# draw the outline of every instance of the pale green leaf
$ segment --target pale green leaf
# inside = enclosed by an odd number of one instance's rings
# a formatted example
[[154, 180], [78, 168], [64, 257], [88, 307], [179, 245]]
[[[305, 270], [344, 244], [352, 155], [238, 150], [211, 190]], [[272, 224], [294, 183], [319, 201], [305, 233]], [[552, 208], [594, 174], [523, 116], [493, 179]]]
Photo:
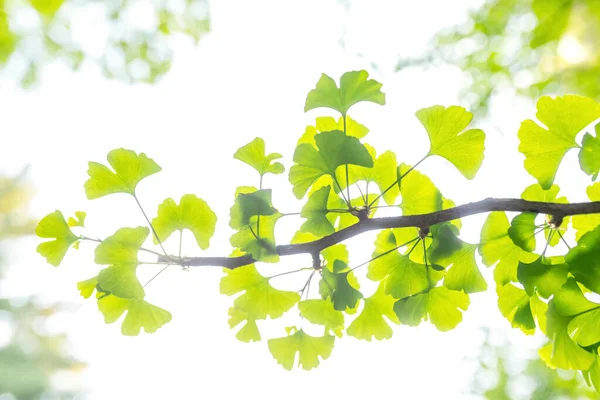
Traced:
[[45, 257], [48, 263], [55, 266], [59, 266], [71, 245], [76, 242], [79, 238], [72, 233], [63, 215], [60, 211], [56, 210], [55, 212], [49, 214], [40, 220], [35, 230], [36, 235], [41, 238], [48, 238], [53, 240], [40, 243], [37, 247], [37, 251], [41, 256]]
[[298, 352], [298, 365], [307, 370], [317, 367], [319, 364], [319, 357], [324, 360], [329, 357], [334, 345], [335, 336], [326, 335], [322, 337], [314, 337], [305, 333], [302, 329], [289, 336], [280, 338], [270, 339], [268, 343], [269, 350], [278, 363], [282, 365], [286, 370], [292, 370], [296, 356]]
[[[152, 220], [152, 224], [157, 235], [161, 241], [167, 240], [173, 232], [187, 229], [192, 232], [200, 248], [204, 250], [209, 247], [209, 240], [214, 234], [217, 217], [205, 201], [192, 194], [187, 194], [181, 197], [179, 206], [173, 199], [167, 198], [158, 208], [157, 216]], [[156, 236], [153, 241], [157, 243]]]
[[94, 162], [90, 162], [88, 172], [89, 177], [84, 186], [88, 199], [95, 199], [113, 193], [126, 193], [134, 195], [137, 184], [144, 178], [161, 171], [160, 167], [143, 153], [137, 154], [133, 151], [121, 148], [109, 152], [107, 158], [109, 163], [113, 170], [102, 164]]
[[274, 160], [282, 158], [282, 155], [278, 153], [272, 153], [265, 156], [265, 144], [262, 138], [257, 137], [253, 141], [238, 149], [234, 155], [234, 158], [243, 162], [251, 166], [262, 176], [268, 173], [277, 174], [282, 174], [285, 170], [284, 166], [278, 162], [273, 162]]
[[349, 326], [347, 330], [348, 335], [364, 340], [370, 341], [373, 337], [378, 340], [389, 339], [392, 337], [392, 330], [385, 318], [395, 323], [399, 323], [398, 319], [394, 312], [393, 308], [395, 300], [394, 298], [384, 293], [384, 282], [379, 285], [376, 292], [370, 297], [364, 299], [364, 306], [362, 311], [357, 317]]
[[359, 71], [353, 71], [344, 73], [340, 80], [340, 87], [338, 88], [336, 82], [326, 74], [322, 74], [315, 88], [308, 93], [304, 110], [306, 112], [315, 108], [324, 107], [330, 108], [339, 112], [343, 115], [346, 115], [349, 108], [356, 103], [364, 101], [373, 102], [380, 105], [385, 105], [385, 94], [381, 92], [382, 84], [372, 79], [368, 79], [368, 73], [363, 70]]
[[480, 167], [484, 157], [484, 149], [485, 133], [479, 129], [471, 129], [464, 131], [471, 121], [473, 117], [472, 113], [466, 111], [463, 107], [453, 106], [446, 108], [440, 105], [418, 110], [416, 115], [427, 131], [431, 144], [429, 155], [439, 155], [450, 162], [468, 179], [473, 179]]
[[575, 140], [576, 135], [589, 124], [600, 117], [600, 105], [591, 99], [574, 95], [566, 95], [553, 98], [542, 96], [537, 103], [537, 117], [548, 129], [542, 127], [532, 120], [527, 120], [522, 123], [518, 133], [520, 141], [519, 151], [525, 155], [525, 169], [535, 178], [545, 190], [551, 187], [560, 164], [567, 151], [578, 146]]

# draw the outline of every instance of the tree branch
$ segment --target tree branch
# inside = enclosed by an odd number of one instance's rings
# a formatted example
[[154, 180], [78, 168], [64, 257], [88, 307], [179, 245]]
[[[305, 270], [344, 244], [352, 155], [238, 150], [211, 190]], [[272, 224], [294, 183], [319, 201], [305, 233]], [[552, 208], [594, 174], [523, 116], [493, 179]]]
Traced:
[[[483, 200], [447, 209], [426, 214], [375, 218], [361, 220], [356, 224], [314, 241], [305, 243], [281, 245], [277, 246], [277, 253], [281, 256], [301, 254], [309, 254], [313, 255], [331, 246], [368, 231], [392, 228], [415, 227], [425, 229], [437, 224], [477, 214], [495, 211], [528, 212], [552, 215], [558, 219], [569, 215], [593, 214], [600, 213], [600, 201], [581, 203], [562, 204], [556, 203], [535, 202], [519, 199], [498, 199], [488, 198]], [[159, 261], [172, 263], [185, 266], [219, 266], [234, 269], [257, 261], [248, 255], [236, 257], [177, 257], [159, 255]]]

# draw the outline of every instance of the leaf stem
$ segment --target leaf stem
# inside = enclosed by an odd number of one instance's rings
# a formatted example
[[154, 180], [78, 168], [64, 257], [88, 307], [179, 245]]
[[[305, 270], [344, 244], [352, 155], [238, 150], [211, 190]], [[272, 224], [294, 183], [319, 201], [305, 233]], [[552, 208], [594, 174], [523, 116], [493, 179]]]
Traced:
[[403, 247], [421, 238], [417, 237], [407, 242], [388, 250], [374, 257], [373, 257], [369, 260], [352, 268], [350, 271], [351, 272], [358, 268], [367, 264], [375, 260], [395, 251], [402, 247]]
[[[102, 239], [96, 239], [80, 235], [79, 238], [79, 240], [83, 240], [95, 242], [100, 243], [104, 242], [103, 241]], [[161, 257], [164, 255], [163, 254], [156, 252], [152, 250], [141, 247], [140, 247], [139, 251], [144, 251]]]
[[147, 282], [143, 285], [144, 288], [158, 276], [169, 267], [172, 265], [170, 264], [168, 264], [157, 273]]
[[403, 174], [393, 183], [389, 186], [374, 199], [369, 205], [370, 206], [371, 206], [380, 198], [403, 179], [406, 176], [413, 170], [429, 156], [429, 153], [428, 153], [407, 171]]
[[146, 220], [152, 231], [154, 236], [155, 237], [165, 256], [167, 255], [167, 253], [165, 249], [153, 226], [143, 208], [136, 195], [134, 194], [133, 196], [137, 204]]
[[544, 256], [550, 242], [553, 236], [555, 231], [553, 229], [549, 234], [547, 239], [546, 244], [543, 251], [542, 250], [541, 256]]
[[284, 273], [279, 273], [275, 275], [268, 277], [267, 279], [271, 280], [270, 279], [282, 276], [299, 272], [307, 270], [311, 270], [314, 268], [302, 268], [291, 271], [283, 272]]
[[557, 230], [555, 231], [559, 234], [560, 238], [569, 250], [571, 250], [571, 248], [564, 238], [562, 234], [561, 234], [559, 230]]
[[182, 255], [182, 235], [183, 231], [181, 230], [180, 229], [179, 242], [179, 251], [178, 253], [180, 259]]
[[[349, 177], [349, 165], [347, 164], [346, 163], [345, 168], [346, 186], [348, 202], [351, 198], [350, 194], [350, 191], [349, 186], [350, 188]], [[344, 114], [343, 117], [343, 123], [344, 135], [348, 136], [347, 135], [346, 114]], [[348, 204], [350, 208], [351, 208], [351, 204]]]

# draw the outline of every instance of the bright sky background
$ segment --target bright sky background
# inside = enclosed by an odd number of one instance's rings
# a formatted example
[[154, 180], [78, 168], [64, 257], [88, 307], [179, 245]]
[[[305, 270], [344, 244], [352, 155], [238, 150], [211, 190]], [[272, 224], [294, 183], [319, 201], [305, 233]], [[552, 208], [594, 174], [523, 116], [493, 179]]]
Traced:
[[[372, 130], [365, 140], [381, 152], [391, 148], [401, 162], [414, 163], [427, 151], [427, 135], [413, 114], [422, 106], [459, 104], [457, 97], [463, 75], [454, 68], [415, 69], [392, 73], [396, 57], [418, 54], [437, 29], [465, 20], [467, 3], [443, 1], [356, 1], [348, 11], [336, 0], [282, 1], [211, 1], [211, 31], [196, 48], [187, 39], [176, 41], [174, 68], [160, 84], [129, 86], [103, 79], [93, 66], [74, 74], [58, 64], [46, 70], [39, 88], [25, 93], [10, 81], [0, 81], [1, 138], [0, 173], [16, 174], [27, 163], [36, 193], [30, 210], [37, 219], [57, 209], [70, 216], [77, 210], [87, 211], [88, 236], [106, 237], [120, 227], [144, 225], [144, 219], [131, 198], [120, 194], [88, 202], [83, 190], [88, 160], [105, 162], [108, 151], [123, 147], [146, 153], [164, 169], [139, 185], [139, 196], [151, 219], [163, 198], [193, 193], [206, 200], [220, 218], [207, 255], [226, 255], [230, 253], [228, 219], [236, 186], [258, 184], [252, 169], [231, 158], [236, 149], [258, 136], [265, 139], [268, 151], [281, 152], [289, 169], [296, 140], [317, 116], [334, 115], [323, 109], [303, 113], [304, 99], [323, 71], [336, 79], [345, 71], [365, 68], [383, 84], [387, 106], [363, 104], [352, 109], [350, 115]], [[265, 341], [251, 344], [240, 343], [227, 325], [227, 310], [234, 299], [218, 294], [221, 268], [198, 268], [186, 273], [173, 266], [147, 287], [147, 300], [172, 312], [174, 320], [152, 335], [123, 337], [118, 324], [105, 325], [93, 299], [82, 300], [74, 284], [97, 274], [91, 243], [83, 243], [79, 252], [71, 250], [59, 268], [53, 268], [34, 252], [39, 240], [32, 238], [16, 242], [10, 249], [11, 268], [0, 290], [4, 295], [40, 295], [43, 301], [67, 301], [73, 312], [61, 313], [44, 329], [69, 332], [73, 352], [90, 365], [79, 384], [89, 391], [89, 399], [194, 398], [234, 399], [258, 395], [263, 399], [356, 398], [387, 396], [415, 399], [462, 398], [477, 364], [473, 360], [483, 339], [480, 326], [491, 327], [497, 336], [532, 345], [541, 342], [511, 329], [497, 309], [493, 283], [485, 294], [471, 295], [471, 305], [458, 329], [442, 334], [426, 322], [417, 328], [396, 327], [393, 340], [369, 343], [346, 337], [337, 341], [332, 356], [312, 372], [283, 370], [270, 355]], [[493, 104], [492, 118], [477, 124], [487, 132], [486, 159], [478, 177], [468, 182], [443, 159], [429, 159], [420, 170], [432, 178], [445, 196], [460, 204], [489, 197], [516, 197], [534, 180], [524, 172], [516, 135], [520, 121], [535, 116], [532, 104], [508, 93]], [[286, 175], [266, 178], [265, 186], [274, 188], [274, 205], [284, 212], [300, 211], [301, 205], [293, 196]], [[585, 176], [562, 166], [557, 180], [571, 201], [584, 200]], [[351, 267], [369, 259], [373, 236], [365, 235], [347, 242], [351, 251]], [[267, 325], [265, 337], [285, 336], [284, 327], [299, 322], [295, 314]], [[477, 243], [483, 217], [464, 220], [463, 239]], [[276, 228], [281, 243], [288, 242], [301, 220], [292, 216]], [[311, 262], [305, 257], [285, 258], [276, 267], [260, 267], [270, 275], [279, 268], [298, 268]], [[202, 255], [189, 234], [183, 250], [185, 255]], [[305, 278], [280, 279], [282, 287], [298, 290]], [[143, 283], [158, 270], [153, 265], [138, 268]], [[577, 166], [576, 153], [570, 152], [562, 165]], [[361, 283], [365, 281], [366, 267], [357, 270]], [[166, 244], [176, 254], [176, 239]], [[376, 61], [381, 68], [374, 72], [369, 61]], [[73, 384], [67, 377], [56, 384]], [[343, 34], [345, 49], [339, 45]]]

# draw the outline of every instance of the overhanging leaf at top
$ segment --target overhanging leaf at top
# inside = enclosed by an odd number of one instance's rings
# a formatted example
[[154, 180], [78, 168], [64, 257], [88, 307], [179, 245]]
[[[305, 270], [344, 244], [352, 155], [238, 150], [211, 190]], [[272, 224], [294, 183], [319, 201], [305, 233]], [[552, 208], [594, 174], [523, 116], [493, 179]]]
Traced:
[[126, 193], [134, 195], [137, 184], [144, 178], [161, 171], [160, 167], [143, 153], [137, 154], [134, 151], [121, 148], [110, 151], [107, 157], [108, 162], [113, 170], [102, 164], [95, 162], [89, 162], [88, 174], [90, 178], [85, 183], [84, 187], [88, 199], [96, 199], [112, 193]]
[[[200, 248], [204, 250], [209, 247], [209, 241], [214, 233], [217, 217], [205, 201], [192, 194], [187, 194], [181, 197], [180, 203], [178, 206], [172, 198], [168, 198], [159, 205], [157, 216], [152, 220], [152, 224], [157, 235], [162, 242], [170, 237], [173, 232], [187, 229], [192, 232]], [[154, 237], [155, 245], [157, 242], [156, 237]]]
[[578, 146], [575, 140], [577, 134], [589, 124], [600, 117], [600, 104], [589, 98], [573, 95], [567, 95], [554, 98], [543, 96], [537, 101], [537, 119], [545, 125], [547, 129], [530, 120], [523, 121], [518, 132], [518, 136], [520, 140], [519, 151], [525, 155], [525, 169], [535, 178], [544, 189], [549, 189], [553, 183], [560, 164], [567, 151]]
[[282, 158], [282, 155], [278, 153], [272, 153], [265, 156], [265, 144], [263, 139], [257, 136], [253, 141], [238, 149], [234, 155], [234, 158], [243, 162], [251, 166], [262, 176], [268, 173], [277, 174], [283, 173], [285, 169], [281, 163], [272, 161]]
[[341, 78], [339, 88], [334, 80], [325, 74], [322, 74], [314, 89], [309, 92], [307, 96], [304, 111], [306, 112], [315, 108], [324, 107], [333, 109], [345, 116], [351, 106], [359, 102], [366, 101], [375, 103], [381, 105], [385, 105], [385, 94], [381, 92], [382, 84], [372, 79], [368, 79], [369, 74], [362, 69], [361, 71], [353, 71], [344, 73]]
[[315, 140], [318, 150], [314, 148], [311, 144], [301, 144], [297, 146], [293, 157], [295, 165], [291, 167], [289, 174], [289, 180], [293, 187], [293, 192], [297, 198], [302, 198], [313, 183], [319, 178], [324, 175], [328, 175], [335, 179], [335, 171], [339, 166], [348, 164], [359, 165], [365, 167], [373, 167], [373, 159], [363, 144], [356, 138], [345, 135], [343, 131], [337, 131], [324, 132], [315, 136]]
[[46, 258], [47, 262], [55, 266], [59, 266], [70, 246], [79, 239], [70, 229], [62, 213], [58, 209], [54, 212], [49, 214], [40, 220], [35, 230], [35, 234], [41, 238], [49, 238], [54, 240], [48, 241], [41, 243], [37, 246], [37, 252], [41, 255]]
[[428, 155], [439, 155], [450, 162], [468, 179], [474, 178], [482, 163], [484, 156], [484, 149], [485, 133], [479, 129], [471, 129], [464, 131], [473, 118], [473, 114], [458, 106], [445, 107], [438, 105], [416, 111], [416, 115], [427, 131], [431, 144]]

